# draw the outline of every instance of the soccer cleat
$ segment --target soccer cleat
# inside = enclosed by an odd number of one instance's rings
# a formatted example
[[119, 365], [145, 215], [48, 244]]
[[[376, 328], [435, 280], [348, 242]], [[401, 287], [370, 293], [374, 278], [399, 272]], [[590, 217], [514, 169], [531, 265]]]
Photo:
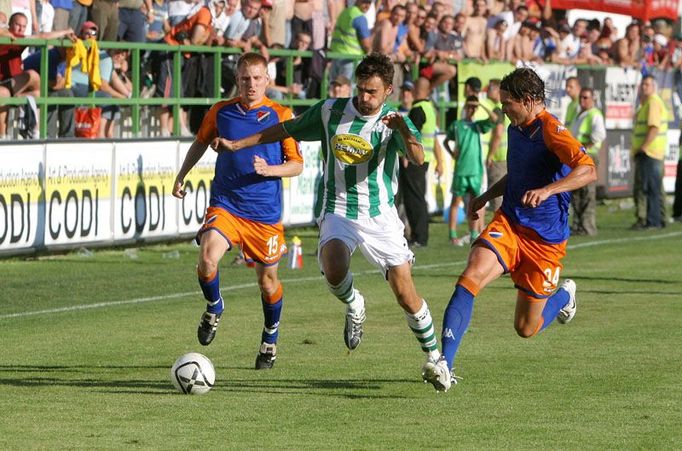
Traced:
[[576, 296], [576, 285], [574, 281], [570, 279], [566, 279], [562, 285], [561, 288], [565, 289], [569, 294], [569, 301], [567, 305], [560, 310], [557, 316], [557, 321], [562, 324], [565, 324], [571, 321], [575, 315], [577, 309]]
[[265, 342], [260, 345], [259, 353], [256, 358], [255, 367], [256, 370], [267, 369], [271, 369], [275, 363], [276, 357], [276, 344], [270, 344]]
[[222, 314], [215, 314], [207, 312], [204, 312], [201, 318], [198, 328], [197, 333], [200, 344], [206, 346], [210, 344], [213, 340], [215, 336], [216, 332]]
[[[360, 345], [363, 333], [363, 324], [366, 319], [364, 307], [360, 313], [352, 313], [347, 307], [344, 331], [344, 340], [346, 345], [349, 350], [354, 350]], [[363, 298], [357, 290], [355, 292], [355, 297]], [[364, 305], [364, 298], [363, 303]]]
[[456, 385], [457, 381], [450, 371], [445, 360], [442, 358], [436, 362], [429, 359], [422, 368], [422, 377], [425, 383], [431, 383], [437, 392], [446, 392], [452, 385]]

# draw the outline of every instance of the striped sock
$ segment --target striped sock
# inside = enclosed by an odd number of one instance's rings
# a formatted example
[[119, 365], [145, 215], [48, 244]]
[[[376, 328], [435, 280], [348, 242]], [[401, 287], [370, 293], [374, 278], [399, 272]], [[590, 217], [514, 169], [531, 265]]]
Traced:
[[422, 351], [428, 354], [431, 360], [436, 361], [440, 358], [440, 354], [432, 318], [426, 301], [422, 299], [422, 305], [418, 312], [414, 314], [405, 312], [408, 325], [413, 332], [420, 344]]
[[331, 293], [338, 299], [348, 306], [349, 309], [353, 312], [359, 312], [364, 310], [364, 301], [360, 296], [356, 296], [356, 291], [353, 285], [353, 276], [351, 272], [348, 272], [342, 281], [337, 285], [332, 285], [328, 283], [328, 287]]

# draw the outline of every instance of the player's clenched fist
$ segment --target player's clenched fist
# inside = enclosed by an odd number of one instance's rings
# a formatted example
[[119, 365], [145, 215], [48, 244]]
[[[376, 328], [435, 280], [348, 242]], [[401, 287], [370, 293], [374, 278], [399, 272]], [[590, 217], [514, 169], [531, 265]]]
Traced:
[[259, 156], [255, 155], [253, 160], [254, 164], [254, 169], [256, 173], [262, 176], [270, 176], [270, 167], [265, 159]]
[[210, 147], [217, 152], [224, 151], [234, 151], [234, 142], [230, 140], [224, 138], [218, 137], [212, 140]]
[[187, 192], [183, 190], [184, 180], [179, 179], [175, 179], [174, 185], [172, 193], [173, 196], [181, 199], [185, 197], [186, 193]]

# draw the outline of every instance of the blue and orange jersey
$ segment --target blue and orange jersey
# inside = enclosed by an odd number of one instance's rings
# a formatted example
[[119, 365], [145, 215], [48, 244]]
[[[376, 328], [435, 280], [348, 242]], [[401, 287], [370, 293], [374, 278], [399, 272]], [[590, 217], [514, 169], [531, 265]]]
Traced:
[[508, 178], [502, 205], [503, 212], [515, 223], [534, 230], [544, 240], [549, 243], [560, 243], [566, 240], [570, 233], [568, 222], [568, 214], [571, 194], [568, 192], [552, 195], [536, 208], [526, 207], [521, 204], [522, 197], [527, 191], [540, 188], [566, 177], [572, 169], [580, 165], [594, 165], [592, 159], [586, 154], [584, 146], [572, 136], [568, 130], [550, 113], [545, 110], [525, 125], [508, 127], [508, 156], [507, 160]]
[[[266, 160], [269, 165], [279, 165], [287, 161], [302, 161], [298, 144], [292, 137], [279, 142], [259, 145], [233, 152], [225, 151], [218, 154], [211, 190], [210, 205], [223, 208], [236, 216], [267, 224], [274, 224], [280, 222], [282, 207], [282, 188], [281, 179], [277, 177], [265, 177], [257, 174], [252, 166], [255, 154]], [[215, 137], [221, 137], [231, 140], [237, 140], [254, 134], [292, 117], [292, 111], [266, 98], [259, 104], [250, 108], [240, 101], [240, 97], [216, 103], [205, 116], [197, 136], [198, 141], [208, 146]]]

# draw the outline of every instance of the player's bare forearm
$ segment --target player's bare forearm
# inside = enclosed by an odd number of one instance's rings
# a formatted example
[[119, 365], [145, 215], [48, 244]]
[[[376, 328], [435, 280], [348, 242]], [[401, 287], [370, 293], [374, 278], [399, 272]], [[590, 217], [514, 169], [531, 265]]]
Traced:
[[503, 195], [506, 188], [508, 175], [505, 175], [494, 184], [485, 192], [479, 196], [473, 199], [469, 203], [467, 214], [471, 219], [475, 220], [479, 218], [478, 212], [490, 201]]
[[267, 177], [277, 177], [281, 178], [288, 177], [294, 177], [300, 175], [303, 170], [303, 163], [296, 161], [288, 161], [279, 165], [268, 165], [261, 157], [256, 157], [254, 160], [254, 170], [260, 175]]
[[420, 166], [424, 163], [424, 152], [422, 144], [417, 141], [416, 137], [412, 136], [411, 141], [405, 140], [406, 146], [406, 157], [411, 163], [415, 165]]
[[225, 151], [230, 151], [234, 152], [254, 145], [271, 143], [284, 140], [290, 136], [281, 123], [279, 123], [268, 128], [260, 132], [238, 140], [230, 140], [223, 138], [215, 138], [211, 144], [211, 146], [216, 152]]
[[184, 192], [181, 187], [184, 185], [184, 179], [189, 172], [201, 158], [204, 154], [208, 147], [207, 145], [195, 140], [190, 147], [186, 155], [183, 163], [176, 177], [172, 193], [173, 196], [180, 198], [184, 197]]
[[504, 176], [489, 188], [486, 192], [479, 196], [482, 200], [484, 204], [494, 199], [503, 195], [506, 188], [508, 175], [504, 175]]
[[548, 185], [542, 188], [527, 191], [521, 198], [521, 202], [524, 206], [531, 207], [537, 207], [549, 197], [556, 194], [573, 191], [597, 180], [596, 166], [584, 164], [576, 167], [564, 178]]

